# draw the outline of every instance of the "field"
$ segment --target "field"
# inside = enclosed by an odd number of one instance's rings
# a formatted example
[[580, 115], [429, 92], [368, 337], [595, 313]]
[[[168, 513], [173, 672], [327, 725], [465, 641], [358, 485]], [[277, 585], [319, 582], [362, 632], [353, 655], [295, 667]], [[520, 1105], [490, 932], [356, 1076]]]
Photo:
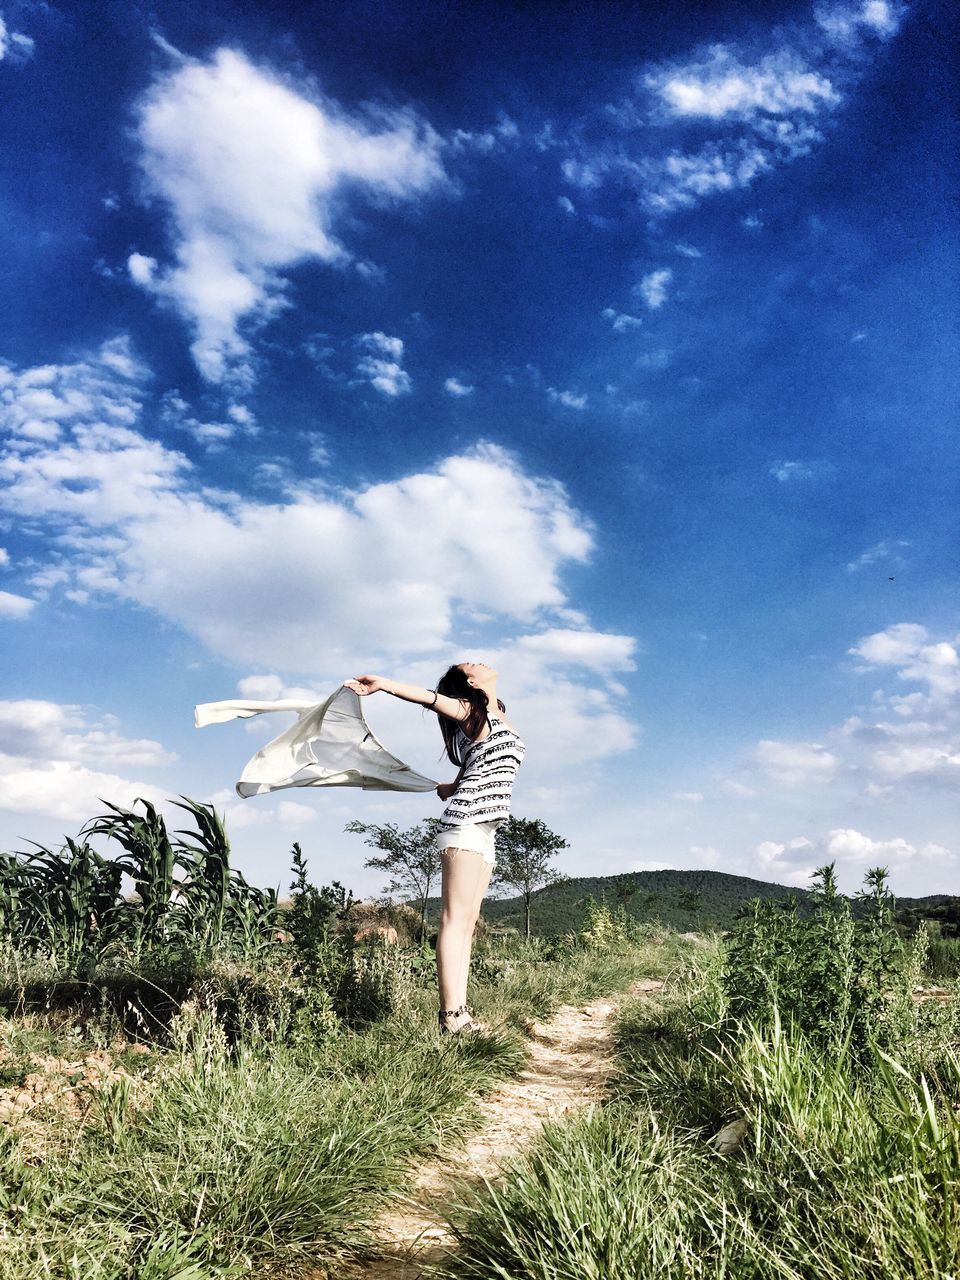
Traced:
[[[883, 874], [871, 873], [854, 911], [825, 868], [804, 903], [752, 900], [725, 938], [636, 922], [621, 903], [586, 902], [580, 927], [554, 939], [479, 936], [472, 1000], [489, 1031], [466, 1039], [436, 1035], [433, 952], [410, 909], [352, 903], [339, 886], [314, 889], [301, 859], [289, 908], [245, 885], [230, 868], [225, 834], [210, 809], [187, 805], [190, 831], [169, 834], [156, 812], [112, 812], [86, 831], [122, 849], [116, 861], [80, 840], [5, 868], [0, 986], [0, 1280], [217, 1280], [228, 1277], [499, 1277], [503, 1280], [625, 1280], [629, 1277], [956, 1278], [960, 1264], [960, 1018], [954, 983], [930, 991], [928, 930], [898, 931]], [[139, 887], [123, 896], [116, 866]], [[396, 944], [375, 934], [382, 926], [397, 929]]]

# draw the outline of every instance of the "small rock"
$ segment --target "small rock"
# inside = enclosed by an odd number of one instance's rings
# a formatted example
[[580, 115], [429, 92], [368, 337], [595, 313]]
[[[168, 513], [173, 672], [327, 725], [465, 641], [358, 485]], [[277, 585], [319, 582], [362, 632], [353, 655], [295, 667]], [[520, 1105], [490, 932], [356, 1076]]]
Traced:
[[748, 1122], [742, 1118], [738, 1118], [723, 1126], [711, 1141], [711, 1145], [719, 1155], [729, 1155], [740, 1146], [748, 1130]]

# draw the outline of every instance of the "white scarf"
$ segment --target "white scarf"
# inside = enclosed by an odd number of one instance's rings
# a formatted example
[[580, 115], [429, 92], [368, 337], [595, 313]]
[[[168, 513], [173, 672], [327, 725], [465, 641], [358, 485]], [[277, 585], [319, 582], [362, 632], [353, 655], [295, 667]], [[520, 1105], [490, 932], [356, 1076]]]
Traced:
[[360, 787], [371, 790], [422, 792], [435, 790], [437, 783], [419, 774], [387, 751], [373, 734], [365, 721], [359, 695], [343, 686], [321, 704], [284, 700], [270, 702], [224, 701], [198, 705], [195, 709], [195, 727], [277, 711], [297, 712], [298, 720], [279, 736], [260, 749], [246, 765], [235, 788], [242, 798], [291, 787], [312, 786]]

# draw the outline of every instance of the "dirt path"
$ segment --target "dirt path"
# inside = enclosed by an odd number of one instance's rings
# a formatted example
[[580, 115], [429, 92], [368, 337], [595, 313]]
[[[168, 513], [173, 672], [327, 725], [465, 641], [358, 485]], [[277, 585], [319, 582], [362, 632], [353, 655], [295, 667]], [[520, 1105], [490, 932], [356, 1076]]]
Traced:
[[[418, 1170], [410, 1196], [381, 1215], [374, 1232], [382, 1244], [383, 1256], [350, 1273], [357, 1280], [417, 1280], [431, 1264], [437, 1262], [455, 1247], [455, 1239], [444, 1225], [443, 1208], [457, 1184], [494, 1178], [504, 1162], [532, 1139], [544, 1122], [582, 1109], [603, 1095], [614, 1065], [611, 1022], [617, 1004], [604, 999], [579, 1008], [563, 1005], [549, 1022], [534, 1024], [531, 1030], [531, 1050], [526, 1067], [516, 1079], [507, 1082], [481, 1102], [482, 1124], [463, 1147], [436, 1158]], [[660, 991], [663, 982], [645, 979], [632, 987], [631, 995]]]

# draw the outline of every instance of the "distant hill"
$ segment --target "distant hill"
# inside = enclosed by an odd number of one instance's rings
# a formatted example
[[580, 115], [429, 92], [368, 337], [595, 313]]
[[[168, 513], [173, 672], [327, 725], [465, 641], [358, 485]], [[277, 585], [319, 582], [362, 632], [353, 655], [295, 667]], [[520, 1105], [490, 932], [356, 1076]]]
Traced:
[[[532, 931], [539, 936], [551, 936], [578, 930], [583, 923], [588, 898], [603, 899], [613, 908], [623, 904], [628, 914], [638, 921], [657, 921], [682, 931], [729, 930], [743, 904], [755, 898], [785, 900], [794, 894], [802, 906], [810, 900], [809, 891], [716, 871], [663, 870], [639, 872], [603, 877], [577, 877], [539, 891], [533, 896], [531, 918]], [[523, 929], [523, 900], [515, 897], [487, 899], [482, 915], [490, 925]], [[897, 899], [898, 915], [916, 919], [939, 914], [938, 905], [950, 900], [943, 894], [920, 899], [906, 898]], [[440, 904], [439, 897], [429, 901], [429, 914], [436, 921]]]

